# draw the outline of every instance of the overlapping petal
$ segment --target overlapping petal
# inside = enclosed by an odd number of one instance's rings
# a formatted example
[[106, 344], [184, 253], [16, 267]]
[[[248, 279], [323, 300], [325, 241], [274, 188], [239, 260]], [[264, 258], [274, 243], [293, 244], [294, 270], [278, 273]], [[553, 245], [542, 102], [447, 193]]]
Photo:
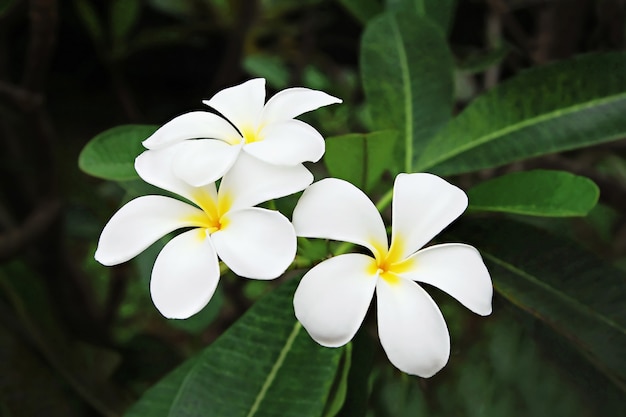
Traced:
[[313, 182], [313, 175], [301, 164], [293, 166], [278, 166], [269, 164], [242, 152], [220, 184], [220, 195], [231, 199], [231, 210], [244, 207], [251, 207], [263, 202], [295, 193], [301, 191]]
[[367, 272], [373, 261], [371, 257], [361, 254], [343, 254], [322, 262], [305, 274], [300, 283], [294, 296], [294, 310], [297, 318], [313, 339], [323, 346], [332, 347], [342, 346], [351, 340], [360, 326], [368, 310], [375, 289], [377, 276]]
[[167, 318], [185, 319], [199, 312], [210, 300], [217, 286], [220, 274], [218, 260], [210, 240], [203, 229], [196, 228], [188, 231], [177, 236], [167, 243], [156, 259], [152, 273], [150, 288], [152, 300], [159, 311]]
[[165, 124], [143, 142], [144, 146], [149, 149], [159, 149], [187, 139], [193, 139], [212, 138], [230, 142], [241, 137], [237, 131], [228, 121], [219, 116], [212, 113], [201, 111], [196, 111], [183, 114], [173, 119], [169, 122]]
[[342, 100], [321, 91], [298, 87], [281, 90], [268, 100], [263, 111], [263, 120], [268, 123], [272, 123], [293, 118], [305, 113], [321, 107], [336, 103], [341, 103]]
[[402, 275], [409, 279], [433, 285], [455, 298], [473, 312], [482, 315], [489, 315], [492, 310], [492, 298], [493, 290], [489, 273], [478, 251], [471, 246], [462, 244], [443, 244], [432, 246], [417, 252], [411, 258], [415, 260], [416, 267]]
[[453, 221], [466, 209], [468, 201], [466, 194], [461, 189], [434, 175], [425, 173], [416, 173], [412, 174], [399, 174], [396, 178], [394, 185], [392, 208], [392, 245], [394, 237], [403, 239], [402, 252], [403, 259], [421, 248]]
[[423, 377], [430, 377], [444, 367], [448, 360], [450, 351], [450, 342], [447, 327], [440, 310], [431, 298], [419, 285], [412, 281], [400, 278], [397, 282], [391, 283], [379, 278], [376, 288], [377, 300], [378, 332], [381, 343], [391, 363], [399, 369], [406, 373]]
[[[135, 160], [135, 168], [139, 176], [148, 183], [160, 188], [182, 196], [189, 200], [193, 200], [193, 195], [197, 192], [196, 188], [183, 181], [173, 173], [172, 166], [174, 157], [176, 153], [178, 145], [175, 145], [161, 149], [148, 150], [139, 155]], [[206, 187], [208, 192], [216, 195], [216, 190], [214, 184], [208, 184]]]
[[95, 256], [96, 261], [108, 266], [115, 265], [129, 260], [143, 251], [157, 240], [173, 230], [195, 225], [192, 219], [202, 215], [202, 211], [190, 205], [168, 197], [151, 195], [139, 197], [129, 202], [117, 211], [105, 226], [101, 234]]
[[312, 162], [316, 162], [323, 156], [325, 149], [325, 143], [322, 136], [311, 126], [299, 120], [292, 119], [277, 123], [269, 124], [262, 131], [263, 140], [247, 144], [244, 149], [247, 153], [269, 163], [279, 165], [292, 165], [307, 161]]
[[325, 238], [358, 244], [368, 248], [375, 254], [380, 251], [387, 249], [387, 237], [383, 221], [377, 209], [366, 195], [353, 185], [345, 181], [333, 178], [329, 178], [317, 182], [307, 188], [296, 205], [293, 215], [293, 222], [297, 235], [302, 237]]
[[211, 99], [203, 101], [203, 103], [213, 108], [219, 112], [231, 122], [240, 130], [258, 126], [263, 110], [265, 99], [265, 80], [260, 78], [250, 80], [238, 85], [224, 89], [214, 95]]
[[224, 142], [215, 140], [196, 140], [192, 141], [185, 141], [176, 145], [176, 153], [172, 162], [172, 169], [175, 175], [194, 187], [199, 187], [216, 181], [226, 173], [236, 161], [241, 149], [241, 144], [237, 145], [230, 145]]
[[297, 247], [295, 233], [293, 227], [286, 217], [276, 211], [253, 207], [229, 212], [223, 219], [225, 226], [220, 230], [210, 235], [219, 257], [236, 274], [247, 278], [262, 279], [274, 279], [281, 275], [289, 266], [295, 257]]

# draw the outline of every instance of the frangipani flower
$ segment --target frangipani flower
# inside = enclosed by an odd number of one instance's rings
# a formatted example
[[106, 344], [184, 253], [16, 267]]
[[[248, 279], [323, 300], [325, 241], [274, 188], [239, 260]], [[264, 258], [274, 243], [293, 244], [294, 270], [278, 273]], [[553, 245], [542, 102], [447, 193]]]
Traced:
[[392, 364], [404, 372], [425, 377], [432, 376], [447, 363], [450, 350], [449, 334], [441, 312], [432, 299], [415, 281], [433, 285], [446, 292], [477, 314], [486, 315], [491, 313], [492, 286], [489, 274], [477, 249], [463, 244], [440, 244], [421, 249], [430, 240], [464, 211], [467, 205], [467, 197], [463, 191], [435, 175], [419, 173], [397, 175], [393, 192], [392, 221], [392, 239], [389, 247], [384, 223], [377, 209], [362, 191], [345, 181], [331, 178], [317, 182], [305, 190], [294, 211], [293, 222], [297, 236], [340, 240], [364, 246], [372, 255], [354, 253], [338, 255], [322, 262], [305, 274], [294, 296], [295, 315], [315, 341], [325, 346], [338, 347], [350, 341], [362, 323], [375, 291], [377, 296], [378, 331], [382, 346]]
[[292, 166], [308, 161], [317, 162], [323, 154], [326, 146], [322, 137], [312, 126], [294, 118], [304, 113], [342, 101], [321, 91], [304, 88], [290, 88], [277, 93], [265, 103], [265, 79], [253, 79], [242, 84], [222, 90], [204, 103], [221, 113], [226, 119], [212, 113], [200, 111], [187, 113], [175, 118], [161, 127], [142, 144], [150, 150], [161, 149], [167, 146], [174, 146], [178, 152], [173, 160], [173, 173], [191, 185], [198, 186], [213, 182], [222, 177], [234, 163], [242, 151], [270, 164]]
[[187, 318], [201, 310], [210, 300], [216, 288], [220, 274], [218, 257], [235, 273], [243, 277], [266, 280], [280, 276], [294, 259], [296, 251], [296, 237], [292, 224], [279, 212], [253, 206], [265, 201], [300, 191], [310, 184], [313, 178], [310, 172], [301, 165], [286, 167], [273, 166], [246, 155], [242, 156], [223, 178], [218, 191], [214, 183], [199, 187], [193, 187], [174, 176], [169, 169], [173, 153], [171, 148], [142, 153], [135, 161], [137, 173], [147, 182], [177, 194], [194, 203], [194, 205], [169, 197], [157, 195], [141, 196], [129, 202], [116, 212], [103, 229], [95, 255], [96, 260], [107, 266], [119, 264], [134, 257], [164, 235], [179, 228], [191, 228], [170, 240], [158, 255], [152, 271], [150, 290], [154, 305], [167, 318]]

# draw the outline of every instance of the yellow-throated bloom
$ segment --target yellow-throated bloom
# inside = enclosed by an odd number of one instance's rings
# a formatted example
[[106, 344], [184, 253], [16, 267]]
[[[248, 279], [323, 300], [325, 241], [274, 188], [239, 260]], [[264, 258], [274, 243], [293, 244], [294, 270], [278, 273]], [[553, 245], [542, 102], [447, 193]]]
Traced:
[[442, 244], [420, 249], [463, 212], [467, 206], [467, 197], [462, 190], [435, 175], [418, 173], [398, 175], [394, 184], [392, 214], [392, 238], [389, 246], [383, 221], [375, 206], [363, 192], [348, 182], [331, 178], [314, 183], [304, 192], [294, 211], [293, 223], [298, 236], [339, 240], [361, 245], [370, 250], [373, 256], [357, 253], [343, 254], [321, 262], [304, 275], [294, 297], [295, 314], [312, 338], [322, 345], [330, 347], [342, 346], [351, 340], [362, 323], [375, 291], [377, 296], [378, 331], [382, 346], [392, 364], [404, 372], [425, 377], [432, 376], [447, 363], [450, 350], [449, 334], [441, 312], [432, 299], [415, 281], [426, 283], [445, 291], [475, 313], [486, 316], [491, 313], [492, 286], [490, 276], [477, 249], [463, 244]]
[[288, 166], [318, 161], [324, 153], [325, 143], [319, 132], [308, 124], [294, 118], [304, 113], [342, 101], [321, 91], [298, 87], [282, 90], [265, 102], [265, 80], [260, 78], [250, 80], [239, 85], [222, 90], [204, 103], [218, 111], [224, 118], [210, 112], [198, 111], [187, 113], [175, 118], [161, 127], [143, 143], [149, 151], [173, 146], [176, 150], [172, 168], [175, 175], [191, 185], [199, 186], [216, 181], [224, 175], [242, 152], [273, 165]]
[[193, 205], [173, 198], [157, 195], [141, 196], [129, 202], [113, 215], [102, 231], [95, 256], [100, 263], [110, 266], [124, 262], [134, 257], [160, 238], [177, 229], [190, 228], [167, 243], [157, 257], [152, 272], [150, 290], [154, 304], [163, 315], [169, 318], [186, 318], [200, 311], [210, 300], [217, 286], [220, 274], [218, 256], [235, 274], [252, 279], [272, 279], [281, 275], [294, 259], [296, 251], [296, 238], [293, 226], [286, 217], [276, 211], [255, 207], [259, 203], [300, 191], [310, 184], [313, 178], [310, 172], [301, 165], [286, 167], [273, 166], [246, 155], [239, 158], [222, 180], [218, 190], [214, 182], [196, 188], [174, 176], [169, 169], [174, 153], [170, 148], [143, 153], [136, 159], [135, 167], [139, 175], [147, 182], [181, 196], [190, 201]]

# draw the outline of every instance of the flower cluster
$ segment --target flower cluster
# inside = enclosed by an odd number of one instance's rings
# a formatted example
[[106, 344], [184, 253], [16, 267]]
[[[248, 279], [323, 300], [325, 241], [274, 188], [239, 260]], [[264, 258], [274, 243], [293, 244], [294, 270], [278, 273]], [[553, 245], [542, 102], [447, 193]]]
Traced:
[[[190, 112], [169, 121], [143, 142], [147, 150], [136, 158], [135, 167], [142, 180], [177, 195], [188, 201], [157, 195], [142, 196], [132, 200], [115, 213], [102, 231], [95, 257], [103, 265], [115, 265], [131, 259], [160, 238], [177, 229], [187, 229], [167, 243], [156, 258], [149, 287], [156, 308], [166, 317], [184, 319], [200, 311], [210, 300], [219, 282], [219, 259], [238, 276], [264, 280], [277, 278], [287, 270], [296, 256], [296, 236], [340, 240], [365, 247], [372, 255], [358, 253], [342, 254], [319, 263], [304, 275], [294, 296], [294, 314], [315, 341], [324, 346], [337, 347], [348, 343], [361, 325], [376, 291], [379, 339], [390, 361], [402, 371], [428, 378], [443, 367], [449, 356], [450, 344], [446, 324], [436, 304], [417, 282], [430, 284], [446, 292], [474, 312], [483, 316], [491, 313], [492, 284], [478, 251], [465, 244], [444, 244], [421, 248], [465, 210], [468, 199], [463, 191], [434, 175], [421, 173], [397, 175], [393, 191], [391, 244], [387, 238], [384, 222], [378, 210], [362, 191], [346, 181], [328, 178], [311, 185], [313, 177], [302, 162], [318, 162], [325, 150], [324, 139], [314, 128], [294, 117], [341, 100], [320, 91], [296, 87], [281, 91], [265, 102], [265, 80], [255, 79], [218, 93], [205, 103], [220, 113]], [[257, 207], [260, 203], [305, 190], [294, 211], [292, 223], [278, 211]]]

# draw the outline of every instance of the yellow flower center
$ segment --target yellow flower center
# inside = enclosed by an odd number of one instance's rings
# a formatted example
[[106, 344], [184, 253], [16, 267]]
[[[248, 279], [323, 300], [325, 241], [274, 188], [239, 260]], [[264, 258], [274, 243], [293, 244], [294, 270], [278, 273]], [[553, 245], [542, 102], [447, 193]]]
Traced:
[[402, 259], [404, 248], [403, 240], [396, 236], [389, 250], [385, 247], [378, 245], [374, 245], [375, 249], [375, 257], [368, 269], [368, 273], [373, 274], [377, 274], [390, 284], [397, 284], [400, 279], [400, 275], [414, 267], [414, 260], [406, 258]]
[[210, 234], [223, 229], [228, 226], [229, 220], [227, 214], [232, 205], [232, 198], [227, 194], [218, 196], [217, 201], [209, 194], [199, 189], [194, 196], [194, 202], [199, 205], [203, 212], [192, 216], [189, 221], [196, 226], [205, 230]]
[[241, 129], [241, 133], [243, 137], [246, 144], [257, 142], [263, 140], [263, 138], [261, 134], [262, 126], [261, 126], [257, 128], [253, 128], [251, 127], [247, 126]]

